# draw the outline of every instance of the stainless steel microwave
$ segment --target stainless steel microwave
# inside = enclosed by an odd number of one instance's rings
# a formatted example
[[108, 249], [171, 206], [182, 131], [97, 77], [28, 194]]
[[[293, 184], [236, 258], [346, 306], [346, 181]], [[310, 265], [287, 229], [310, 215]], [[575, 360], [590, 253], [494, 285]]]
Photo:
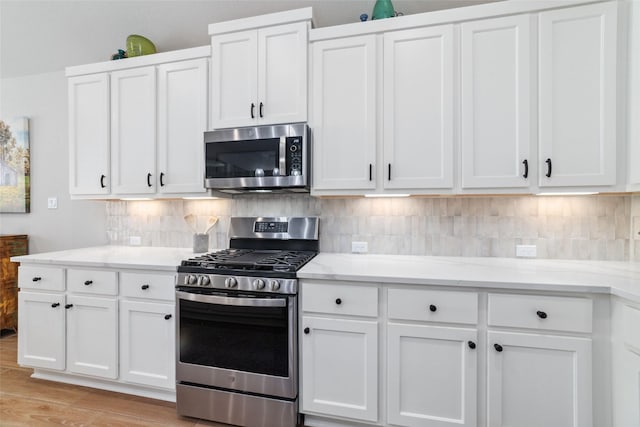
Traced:
[[308, 192], [310, 183], [310, 131], [308, 125], [303, 123], [236, 128], [204, 132], [205, 152], [205, 188], [230, 193], [281, 191]]

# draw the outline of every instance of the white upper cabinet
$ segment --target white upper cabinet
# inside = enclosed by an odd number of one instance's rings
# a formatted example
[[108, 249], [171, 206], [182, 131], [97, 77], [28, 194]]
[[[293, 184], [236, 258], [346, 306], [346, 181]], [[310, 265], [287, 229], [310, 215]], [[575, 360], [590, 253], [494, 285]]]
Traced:
[[477, 188], [528, 188], [536, 166], [535, 161], [532, 157], [532, 72], [534, 64], [532, 47], [532, 16], [527, 14], [461, 23], [461, 92], [460, 96], [461, 166], [461, 185], [462, 189]]
[[72, 197], [87, 198], [103, 198], [125, 196], [138, 196], [175, 197], [179, 195], [197, 195], [205, 192], [204, 186], [203, 133], [208, 128], [209, 106], [209, 83], [208, 64], [211, 50], [209, 46], [67, 68], [69, 103], [70, 193]]
[[[212, 128], [224, 128], [282, 123], [303, 122], [307, 120], [307, 53], [310, 12], [309, 8], [307, 20], [304, 13], [293, 12], [290, 19], [301, 19], [300, 22], [266, 26], [265, 22], [286, 22], [288, 13], [267, 15], [264, 22], [260, 23], [261, 28], [227, 32], [234, 23], [223, 23], [221, 31], [217, 29], [216, 24], [212, 24], [209, 32], [212, 37]], [[252, 25], [249, 17], [249, 24], [238, 24], [236, 28], [245, 28]]]
[[143, 67], [113, 72], [111, 76], [111, 91], [112, 113], [111, 127], [112, 159], [112, 191], [117, 194], [139, 194], [155, 193], [156, 133], [156, 75], [155, 67]]
[[453, 170], [454, 92], [454, 49], [453, 24], [405, 31], [390, 32], [384, 35], [383, 106], [383, 176], [383, 188], [390, 189], [452, 188], [453, 184]]
[[375, 188], [376, 138], [376, 89], [377, 73], [376, 68], [377, 58], [376, 37], [372, 35], [321, 41], [312, 44], [312, 84], [311, 91], [312, 103], [310, 120], [313, 134], [314, 189], [327, 190], [365, 190]]
[[539, 20], [539, 187], [574, 186], [596, 186], [616, 184], [616, 62], [617, 38], [617, 2], [609, 2], [577, 7], [540, 12]]
[[73, 77], [68, 80], [69, 136], [69, 190], [71, 194], [84, 195], [93, 194], [97, 195], [110, 193], [110, 148], [109, 144], [110, 118], [110, 107], [109, 76], [107, 72], [97, 74]]
[[167, 194], [204, 192], [203, 132], [207, 130], [208, 100], [208, 60], [204, 58], [158, 65], [158, 133], [157, 192]]

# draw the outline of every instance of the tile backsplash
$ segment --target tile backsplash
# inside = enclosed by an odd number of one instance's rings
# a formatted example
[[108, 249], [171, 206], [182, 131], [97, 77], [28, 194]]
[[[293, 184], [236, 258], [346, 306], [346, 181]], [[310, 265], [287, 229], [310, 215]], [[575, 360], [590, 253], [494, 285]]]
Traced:
[[219, 200], [107, 201], [107, 233], [110, 244], [129, 244], [130, 236], [140, 236], [144, 246], [191, 247], [193, 233], [182, 217], [188, 214], [196, 215], [199, 231], [203, 232], [208, 216], [217, 216], [219, 220], [210, 233], [210, 249], [225, 248], [228, 244], [227, 232], [230, 216], [320, 216], [320, 250], [326, 252], [351, 252], [351, 241], [364, 241], [368, 243], [369, 253], [454, 256], [514, 257], [517, 244], [537, 245], [537, 258], [562, 259], [633, 260], [640, 261], [640, 236], [633, 236], [632, 223], [640, 220], [640, 195], [610, 195], [559, 197], [521, 196], [374, 198], [315, 198], [308, 195], [258, 195]]

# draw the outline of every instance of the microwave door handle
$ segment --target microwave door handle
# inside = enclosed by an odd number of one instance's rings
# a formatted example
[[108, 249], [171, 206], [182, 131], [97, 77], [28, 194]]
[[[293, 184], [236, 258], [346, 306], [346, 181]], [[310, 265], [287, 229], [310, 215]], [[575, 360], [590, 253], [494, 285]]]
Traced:
[[281, 138], [280, 136], [279, 151], [279, 175], [286, 175], [286, 137], [282, 136]]
[[176, 291], [176, 295], [178, 299], [188, 300], [197, 302], [210, 303], [221, 305], [238, 306], [272, 307], [286, 307], [286, 299], [282, 298], [256, 298], [234, 297], [227, 297], [212, 295], [208, 295], [198, 294], [180, 291]]

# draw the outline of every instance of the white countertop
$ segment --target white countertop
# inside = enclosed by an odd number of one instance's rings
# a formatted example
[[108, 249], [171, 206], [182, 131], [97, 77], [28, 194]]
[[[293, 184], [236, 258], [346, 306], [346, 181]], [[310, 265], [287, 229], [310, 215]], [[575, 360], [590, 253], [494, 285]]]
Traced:
[[[384, 255], [370, 255], [335, 253], [320, 253], [298, 272], [299, 278], [382, 283], [458, 286], [546, 291], [577, 292], [612, 294], [640, 302], [640, 263], [633, 262], [491, 258]], [[133, 269], [164, 271], [175, 271], [180, 262], [196, 255], [191, 248], [135, 247], [131, 246], [101, 246], [13, 257], [12, 261], [34, 264], [43, 264], [100, 268]]]
[[640, 302], [640, 263], [631, 262], [566, 260], [546, 260], [536, 259], [452, 257], [388, 255], [366, 255], [335, 253], [321, 253], [312, 260], [298, 272], [298, 277], [304, 279], [319, 279], [381, 283], [459, 286], [528, 290], [599, 293], [609, 293]]
[[100, 246], [68, 250], [12, 257], [10, 261], [29, 263], [102, 268], [131, 269], [138, 269], [162, 271], [175, 271], [182, 260], [196, 256], [191, 248], [144, 247], [140, 246]]

